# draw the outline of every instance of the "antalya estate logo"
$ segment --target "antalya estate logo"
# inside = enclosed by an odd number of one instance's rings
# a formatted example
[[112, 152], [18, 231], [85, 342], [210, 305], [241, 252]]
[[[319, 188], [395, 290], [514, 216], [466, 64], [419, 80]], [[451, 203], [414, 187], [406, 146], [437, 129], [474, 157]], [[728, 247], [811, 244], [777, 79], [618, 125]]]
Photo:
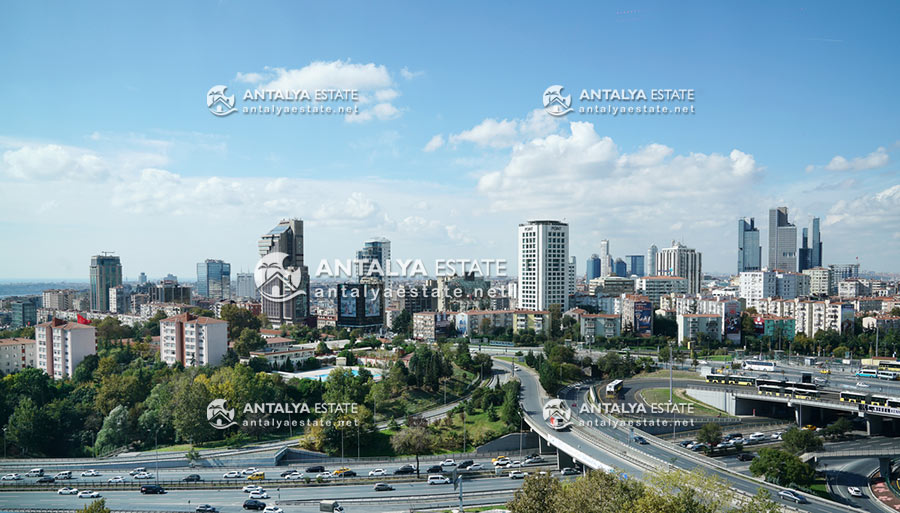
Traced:
[[235, 408], [227, 409], [227, 403], [225, 399], [215, 399], [210, 402], [207, 408], [207, 419], [213, 428], [223, 430], [238, 424], [234, 421], [235, 417]]
[[562, 91], [565, 87], [558, 85], [552, 85], [545, 90], [543, 94], [543, 105], [548, 114], [557, 117], [561, 117], [573, 111], [571, 107], [572, 102], [571, 95], [562, 96]]
[[287, 269], [282, 266], [289, 255], [281, 252], [273, 252], [262, 257], [257, 263], [254, 274], [255, 283], [262, 297], [267, 300], [275, 302], [286, 302], [307, 293], [302, 269]]
[[543, 418], [553, 429], [558, 430], [564, 429], [572, 424], [572, 414], [571, 410], [564, 400], [558, 399], [551, 399], [544, 404], [543, 411]]
[[223, 117], [237, 111], [235, 107], [235, 99], [234, 95], [226, 96], [225, 93], [227, 86], [221, 85], [216, 85], [209, 90], [207, 94], [207, 106], [211, 113], [219, 117]]

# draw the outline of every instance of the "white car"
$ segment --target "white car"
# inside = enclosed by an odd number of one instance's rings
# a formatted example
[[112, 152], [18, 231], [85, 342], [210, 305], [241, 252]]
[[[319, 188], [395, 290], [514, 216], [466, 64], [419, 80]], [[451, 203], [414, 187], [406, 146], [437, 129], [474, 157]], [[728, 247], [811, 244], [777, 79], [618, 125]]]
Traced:
[[266, 506], [263, 511], [263, 513], [283, 513], [283, 509], [279, 507], [275, 506]]
[[862, 382], [857, 382], [855, 386], [859, 388], [869, 388], [871, 387], [867, 384]]
[[287, 480], [295, 480], [304, 479], [305, 475], [302, 473], [298, 472], [294, 472], [294, 473], [289, 474], [284, 478]]
[[0, 479], [1, 480], [5, 481], [18, 480], [23, 480], [22, 476], [16, 473], [11, 473], [3, 475]]
[[484, 469], [483, 465], [480, 463], [472, 463], [474, 464], [468, 466], [466, 470], [470, 472], [481, 471]]
[[756, 433], [752, 433], [749, 437], [749, 439], [754, 441], [761, 440], [766, 437], [765, 436], [762, 432], [754, 432]]
[[254, 467], [250, 467], [245, 469], [241, 471], [241, 474], [246, 476], [254, 474], [254, 473], [258, 472], [258, 469]]
[[503, 467], [504, 467], [510, 464], [511, 462], [508, 458], [504, 457], [502, 457], [493, 462], [494, 466]]
[[452, 459], [446, 459], [441, 462], [441, 466], [444, 467], [456, 467], [457, 463]]
[[70, 487], [64, 487], [60, 489], [56, 492], [60, 495], [74, 495], [78, 493], [78, 489]]
[[77, 497], [80, 498], [100, 498], [101, 496], [99, 492], [88, 490], [84, 490], [77, 493]]
[[325, 471], [327, 472], [323, 472], [316, 475], [316, 479], [329, 480], [333, 477], [331, 473], [332, 472]]
[[439, 475], [430, 475], [427, 480], [428, 485], [436, 485], [449, 484], [450, 480], [447, 476]]
[[91, 469], [81, 473], [82, 478], [83, 477], [96, 477], [101, 476], [101, 473], [93, 469]]
[[224, 479], [231, 479], [240, 478], [241, 476], [239, 472], [237, 471], [230, 471], [226, 473], [223, 476]]
[[120, 484], [125, 482], [124, 478], [121, 476], [115, 476], [109, 479], [106, 481], [110, 484]]
[[264, 490], [261, 486], [257, 485], [247, 485], [242, 488], [243, 493], [248, 493], [260, 491], [264, 491]]
[[856, 497], [863, 497], [863, 494], [860, 488], [856, 487], [848, 487], [848, 492], [851, 496]]
[[249, 499], [268, 499], [269, 497], [266, 491], [264, 490], [257, 490], [259, 491], [254, 491], [249, 494]]
[[141, 472], [143, 473], [139, 473], [134, 476], [134, 479], [151, 479], [153, 478], [153, 474], [149, 472]]
[[523, 479], [526, 475], [526, 473], [521, 471], [511, 471], [509, 474], [510, 479]]
[[371, 477], [379, 477], [388, 475], [386, 471], [385, 470], [381, 468], [377, 468], [370, 471], [369, 471], [368, 475]]
[[523, 464], [522, 462], [518, 460], [514, 460], [507, 465], [507, 468], [522, 468]]
[[527, 458], [524, 463], [527, 464], [534, 464], [543, 463], [544, 459], [540, 456], [534, 456]]

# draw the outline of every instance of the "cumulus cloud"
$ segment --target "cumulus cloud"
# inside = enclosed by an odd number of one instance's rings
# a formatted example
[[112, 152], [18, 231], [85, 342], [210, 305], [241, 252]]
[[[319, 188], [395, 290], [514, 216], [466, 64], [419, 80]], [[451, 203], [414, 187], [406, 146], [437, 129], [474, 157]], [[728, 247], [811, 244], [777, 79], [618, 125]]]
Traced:
[[349, 114], [345, 116], [345, 120], [351, 123], [361, 123], [373, 120], [373, 119], [386, 120], [395, 119], [401, 115], [401, 111], [396, 107], [390, 103], [385, 102], [376, 104], [372, 108], [360, 111], [359, 114], [351, 115]]
[[847, 171], [863, 171], [880, 168], [885, 166], [889, 163], [890, 159], [889, 155], [885, 147], [878, 147], [876, 150], [865, 156], [848, 159], [840, 155], [833, 157], [831, 161], [825, 166], [825, 170], [838, 172]]
[[447, 140], [449, 144], [454, 146], [464, 142], [472, 143], [479, 147], [500, 148], [508, 148], [531, 138], [545, 136], [558, 130], [559, 120], [549, 115], [542, 109], [536, 109], [528, 114], [525, 119], [500, 120], [488, 118], [472, 128], [449, 136]]
[[444, 139], [442, 134], [437, 134], [430, 139], [423, 149], [424, 152], [432, 152], [438, 149], [444, 145]]
[[419, 77], [424, 75], [426, 73], [423, 71], [410, 71], [407, 67], [403, 67], [400, 71], [402, 77], [407, 80], [411, 80]]
[[17, 180], [97, 180], [106, 178], [109, 173], [109, 165], [107, 161], [98, 155], [88, 150], [54, 144], [48, 144], [36, 145], [28, 144], [18, 148], [5, 151], [2, 157], [2, 166], [0, 166], [0, 175]]

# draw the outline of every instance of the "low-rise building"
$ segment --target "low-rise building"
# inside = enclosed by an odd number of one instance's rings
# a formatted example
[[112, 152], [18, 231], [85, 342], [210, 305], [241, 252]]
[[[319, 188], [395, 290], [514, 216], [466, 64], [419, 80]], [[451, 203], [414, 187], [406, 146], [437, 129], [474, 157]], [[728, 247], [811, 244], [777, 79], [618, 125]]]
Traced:
[[621, 336], [621, 316], [614, 314], [593, 314], [585, 313], [580, 316], [580, 327], [581, 335], [585, 341], [591, 343], [597, 338], [601, 337], [610, 338]]
[[699, 335], [704, 334], [712, 340], [720, 340], [722, 329], [720, 316], [715, 314], [678, 314], [676, 318], [679, 342], [687, 341], [689, 347], [691, 347], [691, 342], [697, 340]]
[[307, 360], [315, 357], [316, 343], [291, 345], [281, 347], [275, 347], [267, 345], [267, 347], [249, 353], [250, 358], [263, 358], [267, 360], [271, 366], [275, 368], [282, 367], [287, 361], [291, 361], [292, 365], [302, 364]]
[[25, 368], [35, 367], [36, 341], [31, 339], [19, 338], [9, 338], [5, 339], [0, 339], [0, 372], [5, 375], [17, 372]]
[[876, 330], [876, 328], [883, 333], [887, 331], [900, 331], [900, 316], [884, 315], [879, 315], [875, 316], [863, 317], [863, 328], [867, 330]]

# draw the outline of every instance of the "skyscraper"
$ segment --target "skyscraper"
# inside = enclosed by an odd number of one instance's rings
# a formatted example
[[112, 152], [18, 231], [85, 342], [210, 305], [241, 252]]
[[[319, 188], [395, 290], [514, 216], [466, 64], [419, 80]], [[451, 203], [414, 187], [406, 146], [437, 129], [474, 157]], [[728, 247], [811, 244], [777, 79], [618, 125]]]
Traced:
[[197, 291], [200, 296], [218, 300], [226, 299], [230, 298], [230, 289], [231, 285], [230, 278], [230, 264], [220, 260], [207, 259], [203, 262], [197, 264]]
[[593, 279], [601, 276], [602, 269], [601, 260], [598, 254], [593, 254], [587, 259], [586, 266], [586, 280], [589, 281]]
[[658, 276], [679, 276], [687, 279], [688, 283], [688, 293], [693, 294], [699, 293], [702, 279], [702, 255], [693, 249], [688, 248], [679, 242], [673, 241], [672, 247], [662, 249], [657, 256], [657, 265], [656, 267]]
[[122, 284], [122, 267], [119, 257], [106, 254], [92, 256], [90, 267], [90, 305], [92, 311], [105, 312], [110, 311], [109, 298], [109, 289]]
[[820, 231], [820, 219], [817, 217], [813, 217], [810, 223], [810, 239], [808, 268], [822, 267], [822, 245]]
[[788, 207], [779, 207], [769, 210], [769, 228], [768, 269], [773, 270], [779, 270], [791, 272], [797, 272], [797, 235], [796, 226], [788, 222]]
[[609, 241], [606, 239], [602, 239], [600, 243], [601, 274], [602, 277], [609, 276], [613, 273], [612, 266], [613, 262], [609, 252]]
[[632, 275], [642, 277], [645, 275], [645, 259], [644, 255], [626, 255], [625, 259], [626, 265], [627, 263], [626, 275], [630, 276]]
[[240, 298], [247, 298], [256, 299], [258, 296], [258, 291], [255, 285], [254, 277], [252, 273], [236, 273], [236, 295]]
[[569, 257], [569, 242], [568, 225], [559, 221], [545, 220], [538, 220], [518, 225], [518, 273], [519, 277], [518, 296], [519, 308], [533, 310], [547, 310], [553, 304], [559, 304], [564, 311], [568, 309], [569, 295], [575, 291], [568, 289], [572, 283], [569, 277], [572, 266]]
[[656, 245], [651, 245], [647, 252], [647, 256], [645, 264], [646, 271], [648, 276], [657, 276], [657, 261], [658, 249]]
[[[364, 242], [363, 248], [357, 252], [356, 258], [358, 266], [357, 270], [360, 279], [365, 278], [375, 279], [384, 284], [384, 290], [388, 290], [390, 285], [390, 277], [388, 275], [391, 257], [391, 243], [388, 239], [380, 237], [375, 237]], [[372, 263], [377, 261], [377, 265]]]
[[755, 226], [755, 218], [750, 218], [738, 219], [738, 257], [737, 272], [757, 271], [761, 269], [761, 247], [759, 237], [759, 230]]
[[291, 274], [294, 280], [299, 279], [298, 288], [304, 292], [284, 301], [276, 301], [262, 297], [262, 312], [266, 314], [275, 327], [279, 327], [285, 324], [302, 324], [310, 322], [309, 296], [309, 277], [308, 268], [304, 263], [303, 221], [299, 219], [281, 220], [277, 226], [261, 237], [258, 243], [259, 252], [262, 257], [275, 252], [285, 253], [287, 257], [280, 263], [284, 271]]
[[616, 258], [614, 264], [614, 271], [616, 276], [621, 277], [627, 277], [627, 266], [625, 262], [622, 258]]

